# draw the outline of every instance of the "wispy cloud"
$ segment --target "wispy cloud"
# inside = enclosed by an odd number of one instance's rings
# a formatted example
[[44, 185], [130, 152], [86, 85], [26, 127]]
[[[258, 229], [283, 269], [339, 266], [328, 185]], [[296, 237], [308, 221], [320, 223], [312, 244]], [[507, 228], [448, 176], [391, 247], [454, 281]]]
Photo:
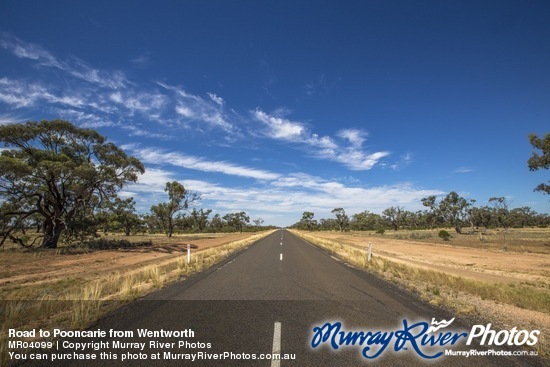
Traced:
[[143, 53], [131, 60], [130, 61], [133, 66], [139, 69], [145, 69], [149, 65], [150, 59], [151, 54], [148, 52], [144, 52], [146, 53]]
[[315, 78], [311, 80], [305, 84], [305, 92], [307, 96], [320, 95], [325, 95], [330, 93], [341, 79], [339, 78], [336, 80], [329, 81], [324, 73], [321, 73]]
[[453, 172], [458, 173], [468, 173], [474, 171], [474, 169], [469, 167], [460, 167], [458, 168]]
[[258, 108], [252, 112], [253, 118], [264, 124], [263, 136], [282, 141], [300, 144], [309, 149], [309, 154], [317, 158], [331, 160], [342, 164], [352, 170], [370, 170], [383, 158], [391, 153], [384, 151], [370, 153], [364, 150], [362, 146], [368, 134], [365, 131], [357, 129], [344, 129], [339, 131], [336, 135], [340, 140], [326, 136], [320, 136], [310, 131], [304, 123], [290, 120], [277, 113], [273, 114], [269, 114]]
[[198, 157], [188, 155], [178, 152], [167, 152], [152, 148], [146, 148], [144, 149], [135, 149], [134, 154], [141, 160], [146, 163], [153, 164], [167, 164], [178, 167], [206, 172], [222, 173], [227, 175], [251, 178], [259, 180], [272, 180], [278, 178], [279, 174], [263, 170], [252, 168], [223, 161], [213, 161]]
[[[31, 108], [35, 111], [41, 108], [45, 110], [58, 112], [63, 108], [68, 110], [62, 115], [69, 115], [78, 120], [74, 122], [90, 126], [112, 126], [116, 124], [100, 121], [124, 121], [119, 127], [132, 130], [135, 136], [144, 131], [135, 122], [137, 118], [143, 118], [153, 123], [150, 127], [160, 129], [168, 125], [173, 129], [182, 128], [199, 132], [222, 131], [227, 137], [221, 141], [232, 140], [241, 135], [240, 129], [232, 121], [226, 110], [224, 98], [212, 92], [207, 93], [204, 97], [190, 93], [179, 87], [174, 87], [162, 82], [154, 83], [135, 83], [124, 72], [117, 70], [101, 70], [93, 67], [84, 61], [74, 56], [61, 58], [39, 45], [24, 41], [8, 33], [0, 33], [0, 49], [6, 50], [18, 58], [29, 60], [40, 69], [49, 69], [61, 74], [62, 78], [72, 82], [64, 84], [51, 82], [51, 75], [42, 72], [36, 79], [16, 79], [0, 76], [0, 102], [16, 109]], [[136, 67], [147, 63], [149, 54], [145, 53], [131, 61]], [[147, 136], [154, 136], [164, 139], [166, 134], [151, 131]], [[94, 114], [98, 118], [90, 118]]]
[[105, 71], [93, 68], [81, 59], [75, 57], [71, 57], [65, 60], [60, 60], [49, 51], [36, 44], [26, 42], [11, 34], [3, 32], [0, 36], [0, 47], [12, 52], [17, 57], [36, 61], [40, 67], [45, 67], [59, 69], [77, 78], [105, 87], [115, 89], [126, 87], [129, 83], [124, 74], [119, 71]]
[[48, 51], [39, 45], [22, 41], [20, 39], [9, 33], [4, 32], [0, 34], [0, 47], [11, 51], [16, 57], [34, 60], [38, 61], [40, 65], [49, 67], [62, 68], [61, 63]]
[[167, 90], [172, 92], [175, 100], [175, 106], [174, 110], [181, 119], [185, 122], [199, 121], [207, 123], [210, 128], [218, 128], [230, 133], [238, 133], [238, 129], [236, 125], [231, 122], [226, 113], [224, 107], [225, 102], [222, 98], [213, 93], [208, 93], [209, 99], [205, 99], [200, 96], [192, 94], [180, 87], [172, 86], [162, 82], [157, 82], [158, 85]]

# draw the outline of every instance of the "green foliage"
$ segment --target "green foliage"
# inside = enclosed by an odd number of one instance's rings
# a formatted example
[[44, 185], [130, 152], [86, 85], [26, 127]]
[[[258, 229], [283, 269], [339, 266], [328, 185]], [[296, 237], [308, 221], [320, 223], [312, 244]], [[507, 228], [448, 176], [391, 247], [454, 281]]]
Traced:
[[142, 163], [134, 157], [129, 156], [94, 130], [79, 128], [69, 122], [61, 120], [46, 121], [38, 122], [30, 121], [23, 124], [11, 124], [0, 126], [0, 141], [6, 148], [0, 153], [0, 195], [2, 216], [8, 219], [3, 223], [2, 234], [0, 245], [16, 231], [23, 229], [27, 220], [36, 215], [42, 217], [42, 247], [56, 248], [62, 232], [78, 228], [75, 222], [81, 213], [91, 214], [103, 202], [115, 196], [117, 191], [129, 182], [135, 182], [139, 174], [145, 172]]
[[383, 216], [387, 223], [392, 229], [396, 231], [398, 230], [400, 225], [401, 225], [402, 219], [404, 213], [402, 208], [398, 206], [399, 207], [391, 207], [386, 209], [382, 212]]
[[302, 217], [299, 222], [296, 223], [293, 227], [298, 229], [305, 230], [313, 230], [318, 228], [318, 224], [316, 220], [312, 218], [314, 218], [314, 213], [312, 212], [307, 211], [303, 212]]
[[188, 191], [183, 185], [176, 181], [171, 182], [167, 182], [164, 190], [168, 193], [169, 201], [165, 203], [160, 203], [151, 207], [151, 213], [157, 225], [159, 225], [169, 238], [173, 236], [176, 223], [175, 214], [183, 210], [188, 210], [188, 208], [201, 199], [200, 195], [194, 192]]
[[473, 206], [474, 200], [468, 200], [458, 195], [456, 192], [452, 191], [437, 203], [436, 202], [436, 196], [431, 196], [422, 199], [423, 206], [430, 208], [431, 212], [435, 217], [439, 217], [454, 227], [457, 233], [461, 233], [462, 226], [467, 222], [468, 222], [471, 216], [471, 209]]
[[[550, 168], [550, 133], [547, 133], [542, 139], [538, 137], [534, 134], [530, 134], [529, 137], [530, 142], [533, 147], [542, 151], [542, 155], [540, 155], [536, 152], [533, 152], [531, 157], [528, 161], [528, 166], [530, 171], [536, 171], [540, 169], [544, 169], [546, 170]], [[535, 189], [535, 191], [540, 191], [546, 194], [550, 194], [550, 185], [544, 183], [540, 183]]]
[[451, 236], [449, 232], [445, 230], [440, 230], [438, 234], [438, 237], [442, 238], [444, 241], [448, 241], [449, 240]]
[[338, 225], [339, 231], [343, 232], [348, 228], [349, 224], [349, 218], [345, 212], [346, 211], [342, 208], [335, 208], [330, 212], [336, 216], [336, 221]]
[[236, 230], [242, 233], [245, 226], [249, 224], [250, 220], [249, 216], [243, 211], [244, 212], [232, 213], [228, 214], [223, 217], [223, 218], [226, 222], [228, 226], [232, 227]]
[[385, 231], [384, 229], [379, 229], [375, 231], [377, 232], [375, 233], [382, 235], [384, 235]]

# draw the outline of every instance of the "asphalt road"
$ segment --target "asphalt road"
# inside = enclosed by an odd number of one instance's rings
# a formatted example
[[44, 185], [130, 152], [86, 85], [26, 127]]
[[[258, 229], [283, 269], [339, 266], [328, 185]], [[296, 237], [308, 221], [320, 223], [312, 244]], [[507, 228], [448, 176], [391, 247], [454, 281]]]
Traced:
[[[118, 310], [101, 321], [91, 329], [134, 331], [134, 338], [114, 338], [119, 341], [146, 342], [143, 352], [138, 348], [112, 349], [120, 355], [128, 352], [134, 358], [141, 352], [148, 355], [147, 359], [117, 360], [43, 362], [29, 365], [82, 366], [260, 366], [271, 367], [304, 366], [482, 366], [544, 366], [540, 360], [529, 357], [461, 357], [443, 356], [431, 361], [419, 357], [410, 343], [402, 350], [394, 352], [394, 341], [376, 359], [367, 359], [361, 354], [365, 346], [343, 346], [336, 351], [325, 343], [314, 349], [310, 346], [314, 336], [313, 328], [322, 326], [327, 322], [341, 322], [344, 331], [373, 331], [390, 332], [404, 329], [404, 319], [409, 325], [416, 322], [449, 319], [454, 316], [432, 307], [396, 287], [338, 261], [319, 249], [286, 231], [278, 231], [207, 271], [165, 288]], [[152, 354], [158, 353], [163, 359], [165, 351], [181, 355], [200, 352], [212, 354], [233, 353], [233, 359], [170, 360], [152, 361]], [[163, 330], [191, 330], [194, 337], [174, 338], [137, 338], [136, 329]], [[273, 352], [279, 352], [296, 358], [278, 361], [245, 359], [249, 356]], [[457, 319], [449, 329], [456, 333], [469, 332], [471, 325]], [[150, 341], [193, 343], [179, 348], [176, 343], [165, 348], [150, 347]], [[420, 348], [427, 355], [442, 351], [447, 347], [436, 349]], [[457, 346], [450, 349], [468, 350], [473, 347]], [[373, 345], [370, 354], [379, 349]]]

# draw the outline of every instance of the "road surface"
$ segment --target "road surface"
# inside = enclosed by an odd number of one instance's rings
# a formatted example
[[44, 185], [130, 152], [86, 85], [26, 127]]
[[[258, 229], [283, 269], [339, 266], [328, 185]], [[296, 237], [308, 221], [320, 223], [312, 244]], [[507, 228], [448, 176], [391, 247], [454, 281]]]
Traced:
[[[279, 230], [207, 271], [165, 288], [118, 310], [102, 320], [90, 329], [134, 331], [134, 338], [105, 338], [109, 341], [146, 343], [142, 352], [138, 344], [128, 344], [128, 348], [112, 350], [120, 355], [127, 352], [129, 358], [137, 358], [140, 352], [147, 354], [147, 359], [115, 360], [105, 358], [98, 361], [62, 361], [29, 365], [82, 366], [251, 366], [277, 367], [304, 366], [425, 366], [544, 366], [542, 361], [530, 357], [471, 357], [443, 356], [431, 361], [419, 357], [409, 343], [405, 349], [395, 352], [393, 342], [377, 358], [369, 359], [362, 356], [364, 346], [341, 346], [338, 351], [324, 343], [313, 349], [314, 328], [330, 323], [341, 322], [343, 331], [388, 332], [404, 329], [404, 320], [410, 325], [416, 322], [431, 322], [432, 318], [449, 320], [453, 316], [422, 302], [399, 288], [340, 262], [324, 252], [287, 231]], [[182, 338], [137, 338], [135, 334], [137, 329], [160, 330], [178, 330], [191, 333]], [[175, 359], [156, 361], [150, 356], [158, 352], [161, 359], [171, 352], [174, 357], [200, 352], [205, 359], [225, 352], [234, 357], [220, 360], [206, 359], [192, 361]], [[245, 358], [273, 352], [291, 358], [278, 361]], [[457, 320], [451, 325], [454, 333], [469, 332], [472, 325]], [[186, 345], [180, 348], [176, 345], [163, 344], [164, 348], [150, 345], [151, 340], [168, 343], [180, 340]], [[446, 348], [420, 350], [431, 355]], [[454, 349], [470, 350], [460, 342]], [[370, 355], [380, 348], [373, 344]]]

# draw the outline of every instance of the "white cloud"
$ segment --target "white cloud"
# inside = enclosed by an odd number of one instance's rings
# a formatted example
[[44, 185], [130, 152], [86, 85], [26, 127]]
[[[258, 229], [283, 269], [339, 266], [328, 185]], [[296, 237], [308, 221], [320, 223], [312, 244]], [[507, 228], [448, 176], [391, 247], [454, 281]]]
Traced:
[[80, 59], [73, 57], [63, 61], [56, 58], [52, 53], [40, 46], [32, 43], [26, 42], [8, 33], [2, 33], [0, 36], [0, 47], [10, 51], [17, 57], [25, 59], [29, 59], [37, 61], [39, 66], [54, 68], [64, 71], [77, 78], [94, 83], [106, 88], [116, 89], [126, 87], [129, 83], [125, 74], [119, 71], [102, 71], [91, 67], [87, 63]]
[[168, 98], [164, 94], [132, 90], [128, 88], [125, 92], [117, 91], [110, 94], [109, 99], [118, 104], [121, 109], [128, 111], [129, 115], [133, 116], [136, 111], [150, 117], [155, 114], [160, 112], [168, 102]]
[[217, 104], [220, 106], [223, 106], [225, 102], [224, 103], [224, 99], [220, 97], [213, 93], [207, 93], [210, 98]]
[[12, 35], [4, 32], [5, 33], [0, 34], [0, 47], [1, 47], [10, 51], [16, 56], [20, 58], [24, 58], [39, 61], [41, 65], [52, 67], [61, 68], [61, 64], [57, 60], [50, 52], [38, 45], [24, 42]]
[[473, 169], [469, 167], [460, 167], [458, 168], [453, 172], [458, 173], [468, 173], [473, 171]]
[[275, 139], [280, 139], [295, 142], [305, 142], [306, 128], [300, 123], [288, 120], [281, 117], [270, 115], [258, 109], [257, 109], [252, 112], [254, 118], [265, 124], [267, 128], [264, 134]]
[[361, 147], [367, 136], [365, 131], [357, 129], [348, 129], [340, 130], [336, 135], [344, 141], [344, 144], [339, 144], [333, 139], [327, 136], [320, 137], [316, 134], [310, 132], [303, 123], [292, 121], [278, 115], [270, 115], [259, 109], [255, 109], [252, 113], [253, 118], [267, 126], [262, 135], [273, 139], [302, 144], [302, 147], [309, 148], [308, 153], [314, 157], [334, 161], [342, 164], [352, 170], [370, 170], [383, 158], [391, 154], [385, 151], [381, 151], [372, 153], [367, 152]]
[[349, 141], [352, 146], [357, 147], [361, 147], [363, 143], [366, 139], [367, 133], [361, 130], [357, 129], [343, 129], [338, 132], [337, 135], [338, 136]]
[[[227, 136], [217, 140], [222, 142], [233, 141], [241, 135], [240, 130], [232, 121], [225, 109], [225, 100], [214, 93], [208, 93], [206, 98], [187, 92], [183, 89], [160, 82], [150, 85], [132, 83], [123, 72], [96, 69], [77, 57], [71, 56], [64, 59], [59, 58], [41, 46], [27, 42], [7, 33], [0, 33], [0, 47], [10, 52], [16, 57], [34, 61], [35, 65], [43, 69], [48, 68], [66, 73], [60, 77], [71, 82], [63, 83], [51, 83], [46, 72], [33, 80], [15, 80], [4, 77], [0, 79], [0, 102], [16, 109], [33, 108], [33, 113], [41, 108], [49, 112], [53, 110], [59, 112], [62, 106], [74, 112], [63, 113], [79, 120], [73, 122], [98, 127], [106, 125], [100, 121], [124, 121], [124, 126], [134, 125], [138, 114], [152, 122], [175, 129], [179, 127], [200, 132], [211, 132], [216, 130], [224, 132]], [[133, 60], [136, 65], [146, 63], [148, 55]], [[134, 135], [142, 134], [144, 130], [134, 126]], [[165, 134], [148, 135], [165, 139]], [[89, 117], [93, 114], [97, 115], [96, 120]]]
[[177, 105], [176, 108], [176, 113], [177, 113], [185, 118], [187, 118], [191, 119], [195, 117], [194, 112], [189, 108], [183, 105]]
[[149, 64], [150, 58], [150, 52], [146, 52], [131, 60], [130, 61], [134, 67], [141, 69], [145, 69]]
[[135, 136], [151, 138], [156, 138], [164, 140], [170, 140], [174, 138], [174, 137], [166, 134], [158, 133], [153, 132], [145, 130], [133, 125], [121, 125], [120, 127], [125, 130], [130, 131], [129, 136]]
[[237, 165], [223, 161], [210, 161], [200, 157], [191, 156], [176, 152], [165, 152], [161, 150], [156, 150], [152, 148], [136, 149], [133, 153], [141, 160], [146, 163], [155, 164], [169, 164], [174, 166], [206, 172], [215, 172], [235, 176], [251, 178], [259, 180], [271, 180], [276, 179], [280, 175], [268, 171]]
[[189, 93], [180, 87], [171, 86], [162, 82], [157, 82], [158, 85], [167, 90], [173, 92], [175, 105], [174, 111], [183, 118], [185, 123], [196, 121], [197, 122], [206, 122], [208, 127], [224, 130], [226, 133], [235, 134], [239, 132], [237, 126], [231, 123], [225, 112], [224, 105], [224, 99], [212, 93], [208, 93], [208, 100], [196, 95]]

